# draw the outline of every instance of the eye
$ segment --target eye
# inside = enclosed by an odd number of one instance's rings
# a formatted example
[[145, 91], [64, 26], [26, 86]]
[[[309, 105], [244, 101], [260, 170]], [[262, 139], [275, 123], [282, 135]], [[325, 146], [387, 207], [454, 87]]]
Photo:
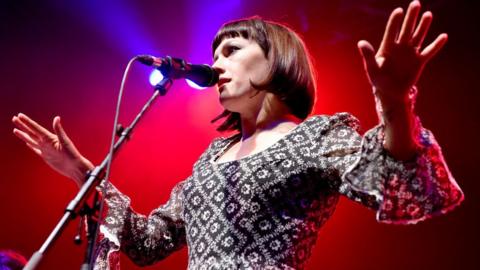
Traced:
[[226, 52], [227, 56], [228, 56], [234, 53], [239, 50], [240, 50], [240, 47], [239, 47], [235, 45], [230, 45], [226, 48]]
[[[237, 45], [230, 44], [226, 44], [221, 50], [221, 55], [225, 56], [223, 57], [228, 57], [232, 54], [241, 49], [241, 47]], [[214, 63], [218, 60], [219, 56], [217, 55], [216, 57], [215, 55], [213, 59]]]

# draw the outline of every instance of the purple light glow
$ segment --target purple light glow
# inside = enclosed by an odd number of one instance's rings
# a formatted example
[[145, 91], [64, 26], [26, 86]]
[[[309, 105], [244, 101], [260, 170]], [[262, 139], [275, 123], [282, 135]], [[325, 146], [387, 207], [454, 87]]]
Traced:
[[158, 52], [154, 45], [155, 44], [153, 36], [142, 22], [141, 15], [136, 5], [118, 1], [88, 1], [82, 1], [56, 2], [54, 6], [62, 12], [66, 12], [71, 16], [76, 17], [77, 22], [95, 31], [109, 43], [113, 49], [118, 50], [130, 57], [134, 55]]
[[202, 2], [192, 1], [187, 12], [191, 31], [190, 38], [192, 40], [190, 50], [190, 61], [204, 63], [212, 63], [211, 43], [216, 33], [221, 26], [224, 23], [242, 16], [243, 10], [243, 0], [231, 0], [229, 1], [208, 1], [213, 3], [208, 5]]

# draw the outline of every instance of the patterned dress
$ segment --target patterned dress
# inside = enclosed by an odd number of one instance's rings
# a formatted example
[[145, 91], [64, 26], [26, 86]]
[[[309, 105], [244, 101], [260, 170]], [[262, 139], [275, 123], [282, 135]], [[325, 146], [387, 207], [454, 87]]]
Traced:
[[363, 138], [358, 133], [358, 120], [346, 113], [340, 113], [332, 116], [314, 116], [307, 119], [274, 144], [261, 152], [233, 161], [219, 163], [215, 161], [233, 143], [238, 140], [238, 136], [215, 139], [194, 165], [192, 175], [175, 186], [168, 202], [156, 209], [147, 217], [131, 211], [129, 198], [119, 192], [110, 184], [104, 185], [104, 195], [108, 209], [101, 228], [102, 238], [97, 249], [95, 269], [119, 269], [119, 250], [124, 251], [137, 265], [150, 265], [187, 245], [189, 258], [188, 269], [303, 269], [316, 241], [318, 232], [334, 211], [340, 195], [344, 195], [375, 210], [379, 222], [402, 224], [413, 224], [424, 219], [447, 212], [463, 201], [463, 194], [447, 168], [440, 149], [429, 130], [421, 128], [417, 119], [417, 139], [419, 146], [416, 156], [412, 160], [401, 162], [392, 158], [383, 147], [383, 127], [379, 125], [366, 133]]

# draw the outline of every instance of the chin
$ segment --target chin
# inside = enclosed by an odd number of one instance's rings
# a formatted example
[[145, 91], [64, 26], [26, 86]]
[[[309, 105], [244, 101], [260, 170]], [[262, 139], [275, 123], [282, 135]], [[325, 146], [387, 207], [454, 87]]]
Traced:
[[226, 110], [231, 111], [229, 112], [234, 112], [236, 111], [235, 108], [237, 106], [233, 106], [232, 102], [228, 98], [224, 98], [220, 97], [220, 105]]
[[242, 107], [242, 102], [235, 98], [229, 97], [222, 97], [221, 94], [219, 98], [220, 104], [224, 109], [229, 111], [231, 112], [235, 112], [240, 113], [243, 106]]

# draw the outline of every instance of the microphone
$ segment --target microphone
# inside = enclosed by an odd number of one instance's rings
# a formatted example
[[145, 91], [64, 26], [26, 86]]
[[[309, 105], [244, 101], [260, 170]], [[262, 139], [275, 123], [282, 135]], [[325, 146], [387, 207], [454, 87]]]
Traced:
[[168, 56], [164, 58], [160, 58], [148, 55], [140, 55], [136, 57], [138, 61], [146, 65], [155, 67], [157, 69], [165, 76], [172, 79], [177, 79], [184, 78], [188, 79], [193, 82], [199, 86], [204, 87], [209, 87], [215, 85], [219, 79], [219, 75], [217, 71], [208, 65], [205, 64], [201, 65], [192, 64], [188, 63], [184, 60], [179, 58], [175, 58]]

